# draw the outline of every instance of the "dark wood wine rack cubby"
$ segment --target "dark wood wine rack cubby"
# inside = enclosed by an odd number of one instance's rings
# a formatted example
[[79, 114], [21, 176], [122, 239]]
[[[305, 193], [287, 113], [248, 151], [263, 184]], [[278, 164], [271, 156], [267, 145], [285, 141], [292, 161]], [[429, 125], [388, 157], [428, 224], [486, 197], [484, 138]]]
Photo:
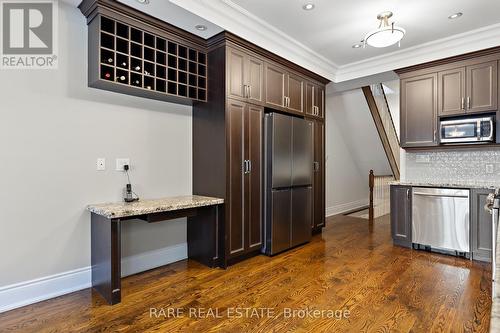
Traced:
[[160, 34], [158, 30], [152, 32], [148, 30], [117, 19], [99, 14], [89, 24], [89, 86], [127, 94], [191, 105], [193, 101], [207, 101], [207, 53], [202, 49], [186, 45], [165, 35]]

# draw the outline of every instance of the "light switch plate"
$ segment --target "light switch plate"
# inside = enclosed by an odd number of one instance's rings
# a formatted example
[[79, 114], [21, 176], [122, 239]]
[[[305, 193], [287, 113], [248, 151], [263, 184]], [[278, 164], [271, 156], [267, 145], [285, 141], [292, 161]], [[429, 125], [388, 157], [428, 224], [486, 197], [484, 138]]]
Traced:
[[116, 161], [116, 171], [124, 171], [124, 165], [129, 165], [130, 167], [130, 159], [128, 158], [117, 158]]
[[106, 167], [106, 163], [105, 158], [98, 158], [96, 162], [96, 167], [97, 171], [105, 171]]

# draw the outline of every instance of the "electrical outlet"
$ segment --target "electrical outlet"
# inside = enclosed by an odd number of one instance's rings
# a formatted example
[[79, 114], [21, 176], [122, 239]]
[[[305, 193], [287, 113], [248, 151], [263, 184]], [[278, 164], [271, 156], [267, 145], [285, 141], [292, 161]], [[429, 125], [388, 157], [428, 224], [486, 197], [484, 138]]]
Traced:
[[494, 172], [494, 165], [492, 164], [486, 164], [486, 173], [491, 174], [495, 173]]
[[129, 165], [130, 167], [130, 159], [128, 158], [117, 158], [116, 161], [116, 171], [124, 171], [124, 165]]
[[96, 163], [97, 171], [105, 171], [106, 167], [106, 165], [105, 158], [98, 158]]

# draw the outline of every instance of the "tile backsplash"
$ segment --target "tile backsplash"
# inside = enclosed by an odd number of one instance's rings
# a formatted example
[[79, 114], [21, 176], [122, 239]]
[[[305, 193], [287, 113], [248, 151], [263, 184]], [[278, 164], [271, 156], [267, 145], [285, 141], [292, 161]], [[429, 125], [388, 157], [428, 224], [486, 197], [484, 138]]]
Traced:
[[437, 183], [465, 183], [472, 182], [485, 185], [500, 184], [500, 149], [460, 150], [433, 151], [423, 152], [406, 152], [404, 165], [406, 166], [405, 181]]

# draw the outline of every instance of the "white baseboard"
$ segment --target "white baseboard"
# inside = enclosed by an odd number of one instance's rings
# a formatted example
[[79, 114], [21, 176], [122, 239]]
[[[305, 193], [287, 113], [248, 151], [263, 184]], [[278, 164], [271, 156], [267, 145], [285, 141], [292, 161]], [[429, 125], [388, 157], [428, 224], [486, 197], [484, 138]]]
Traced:
[[326, 217], [340, 214], [357, 209], [365, 207], [368, 205], [368, 199], [364, 199], [356, 201], [335, 205], [327, 208], [326, 211]]
[[[91, 287], [91, 266], [82, 268], [28, 281], [0, 287], [0, 313], [31, 304], [73, 292]], [[122, 260], [122, 276], [127, 276], [182, 260], [187, 258], [187, 243], [183, 243], [156, 250], [143, 253], [124, 258]]]

